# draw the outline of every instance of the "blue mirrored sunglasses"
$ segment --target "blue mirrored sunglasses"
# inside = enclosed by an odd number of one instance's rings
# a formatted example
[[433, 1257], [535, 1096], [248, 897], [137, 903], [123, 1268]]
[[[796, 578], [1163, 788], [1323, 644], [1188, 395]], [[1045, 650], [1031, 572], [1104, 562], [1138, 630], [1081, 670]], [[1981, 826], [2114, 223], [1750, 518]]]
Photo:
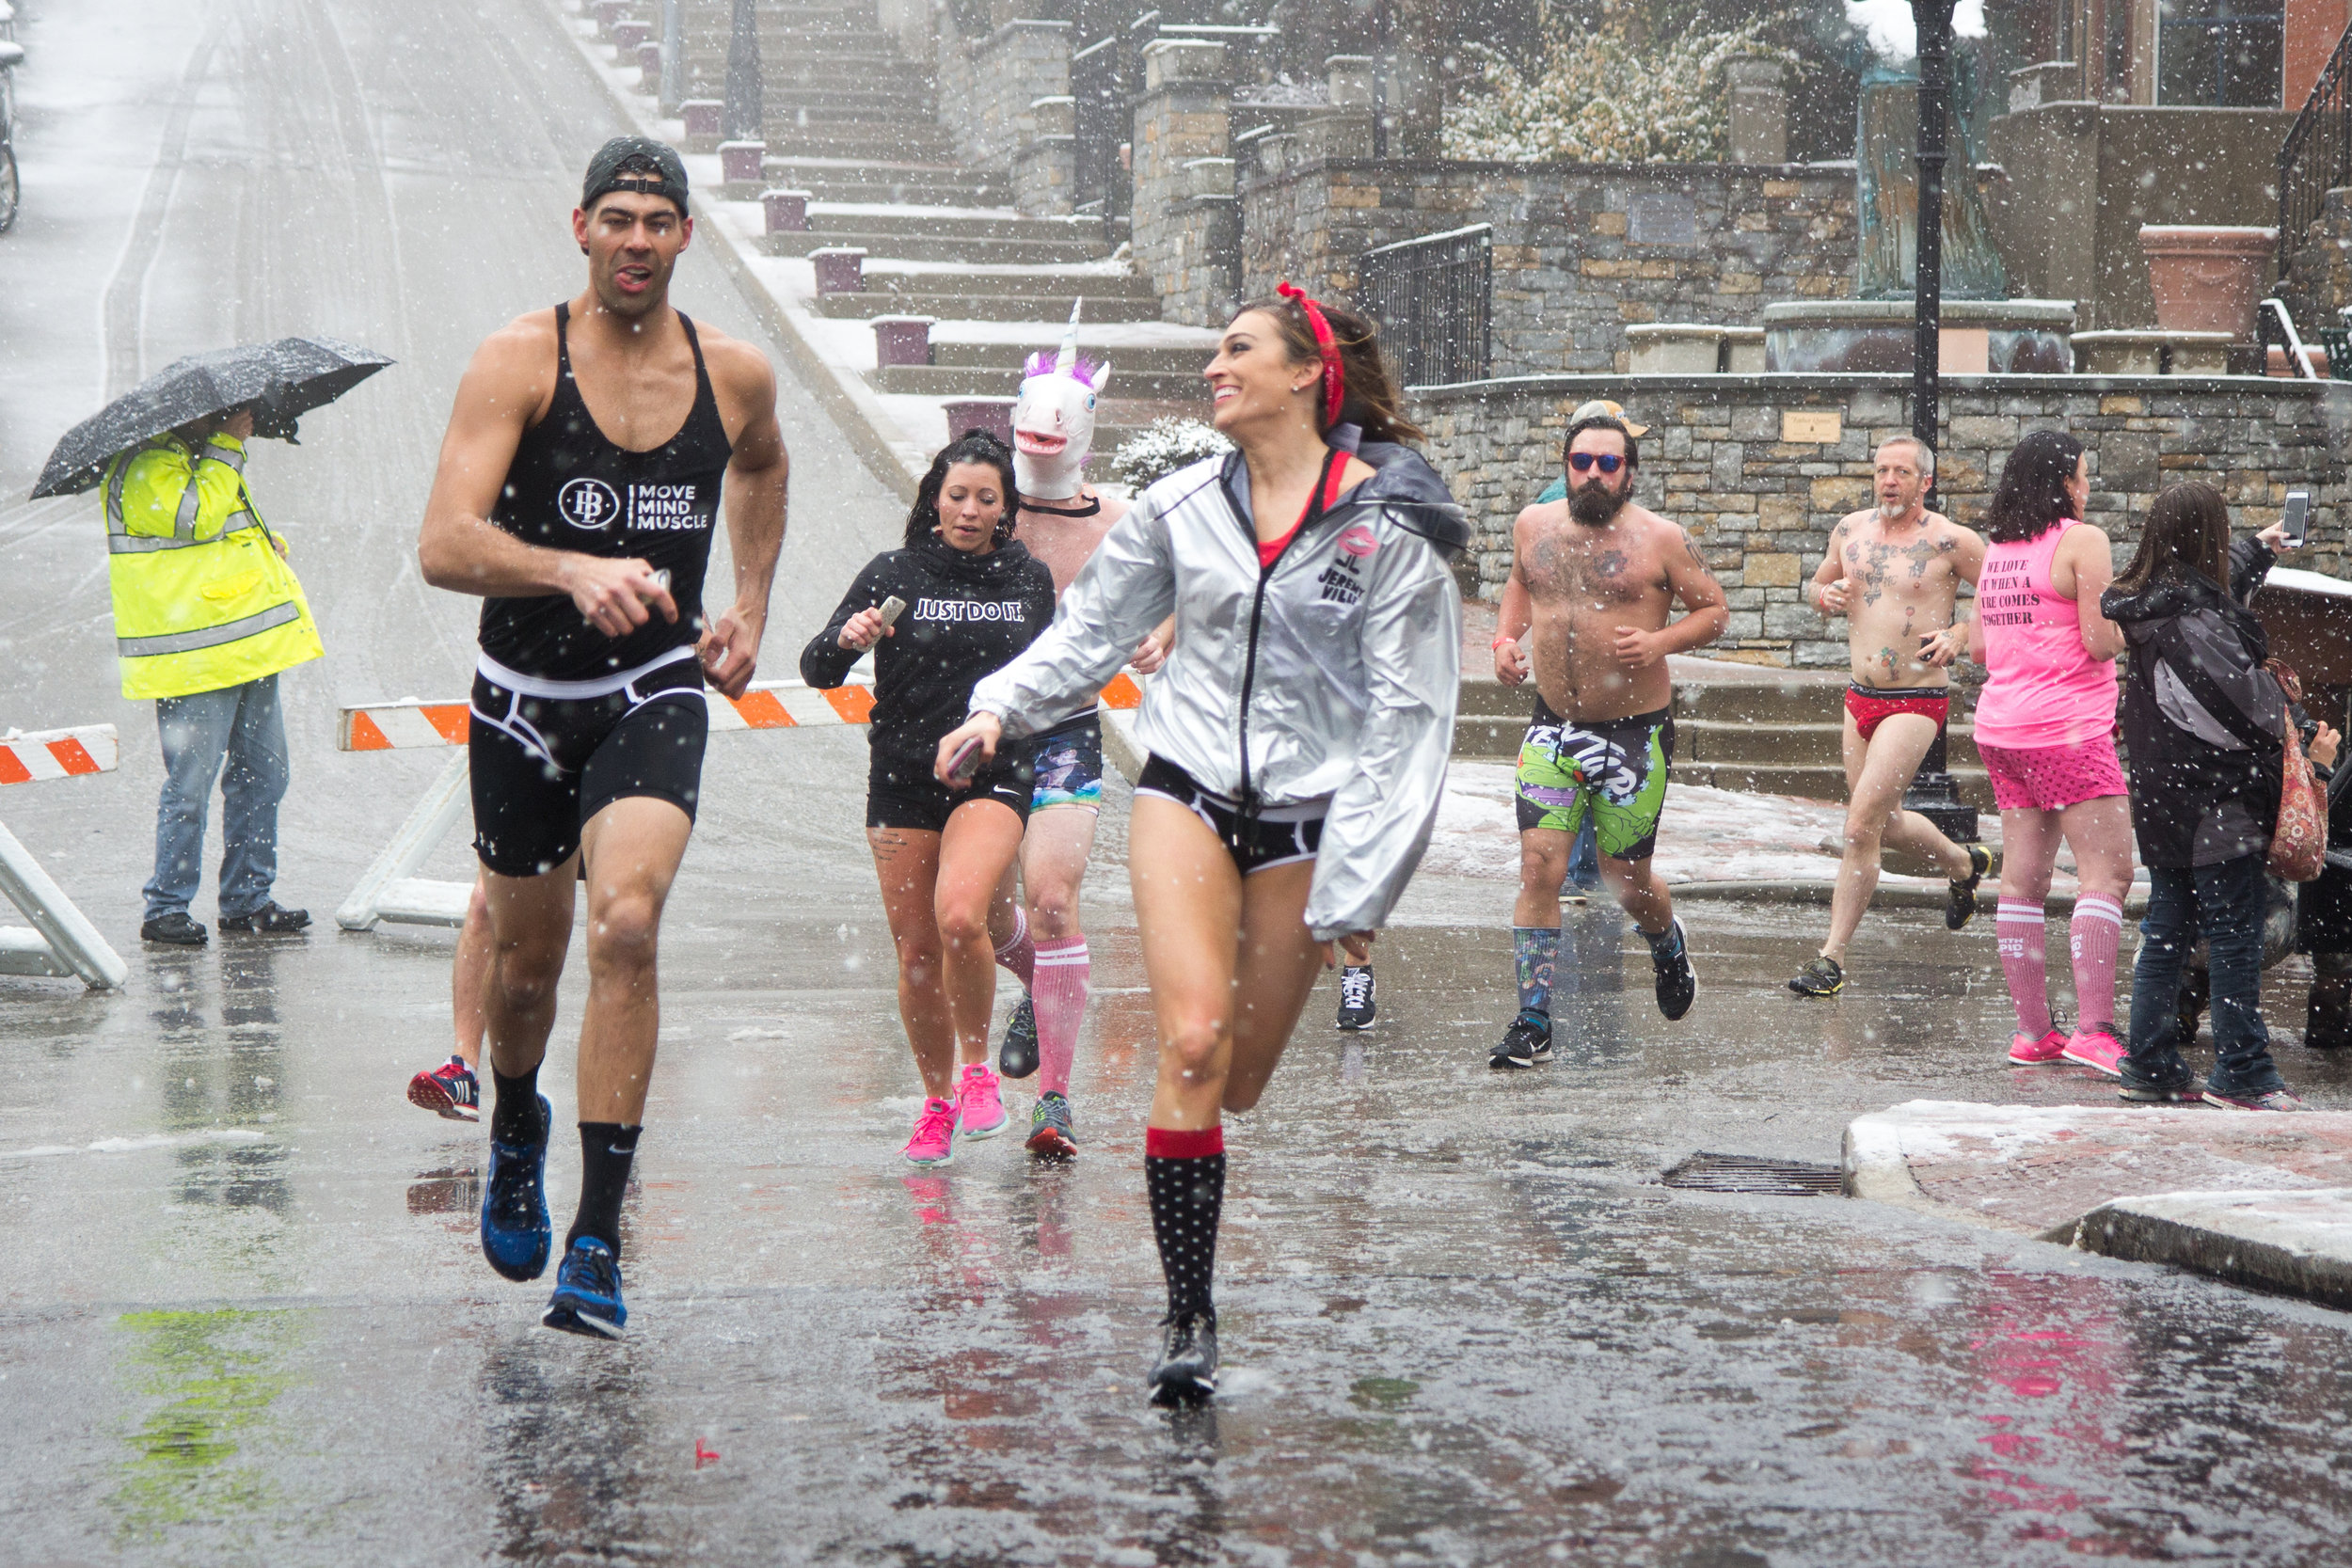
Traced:
[[1568, 461], [1570, 467], [1579, 473], [1586, 471], [1597, 464], [1604, 475], [1614, 475], [1624, 464], [1624, 457], [1620, 454], [1598, 454], [1579, 452], [1570, 454]]

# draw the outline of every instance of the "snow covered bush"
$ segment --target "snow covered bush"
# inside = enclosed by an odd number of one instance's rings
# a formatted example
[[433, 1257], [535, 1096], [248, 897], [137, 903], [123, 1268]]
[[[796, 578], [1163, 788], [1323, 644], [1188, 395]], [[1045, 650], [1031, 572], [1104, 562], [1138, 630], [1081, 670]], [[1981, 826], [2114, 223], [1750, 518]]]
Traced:
[[1579, 33], [1554, 23], [1540, 68], [1527, 69], [1484, 45], [1469, 46], [1483, 69], [1484, 86], [1445, 109], [1441, 136], [1442, 156], [1454, 160], [1624, 163], [1719, 161], [1728, 152], [1729, 117], [1724, 70], [1735, 58], [1768, 58], [1798, 63], [1794, 54], [1766, 41], [1765, 33], [1780, 18], [1759, 17], [1730, 30], [1685, 33], [1640, 50], [1613, 29]]
[[1198, 420], [1163, 417], [1119, 447], [1112, 460], [1115, 478], [1138, 491], [1159, 479], [1207, 457], [1219, 456], [1233, 450], [1232, 443], [1208, 424]]

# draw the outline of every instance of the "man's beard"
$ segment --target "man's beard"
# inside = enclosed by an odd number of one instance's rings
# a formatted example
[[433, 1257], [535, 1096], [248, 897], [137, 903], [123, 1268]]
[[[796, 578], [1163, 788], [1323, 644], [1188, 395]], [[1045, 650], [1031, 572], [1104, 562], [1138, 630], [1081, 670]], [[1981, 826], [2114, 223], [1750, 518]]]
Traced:
[[1597, 527], [1606, 525], [1615, 517], [1629, 499], [1629, 491], [1618, 491], [1597, 480], [1588, 482], [1572, 489], [1569, 501], [1571, 515], [1578, 523]]
[[1878, 504], [1878, 511], [1882, 520], [1891, 522], [1900, 519], [1918, 505], [1916, 499], [1898, 504], [1891, 504], [1883, 500]]

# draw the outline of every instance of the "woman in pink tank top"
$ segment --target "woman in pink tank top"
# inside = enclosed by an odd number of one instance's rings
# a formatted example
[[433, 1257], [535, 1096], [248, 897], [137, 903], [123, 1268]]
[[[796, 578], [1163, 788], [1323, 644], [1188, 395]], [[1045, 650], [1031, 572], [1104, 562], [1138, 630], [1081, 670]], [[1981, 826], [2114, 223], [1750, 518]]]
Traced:
[[[2132, 833], [2125, 783], [2114, 745], [2122, 630], [2099, 612], [2099, 596], [2113, 576], [2110, 543], [2103, 531], [2079, 520], [2088, 499], [2088, 457], [2080, 441], [2058, 431], [2038, 431], [2024, 437], [2006, 462], [1988, 518], [1988, 546], [1979, 582], [1970, 650], [1989, 672], [1974, 711], [1974, 738], [1992, 784], [2003, 828], [2002, 882], [1996, 926], [1997, 944], [2019, 1022], [2008, 1057], [2017, 1066], [2076, 1062], [2114, 1076], [2125, 1050], [2113, 1026], [2122, 903], [2132, 873]], [[2078, 1018], [2071, 1036], [2057, 1029], [2048, 1002], [2043, 908], [2061, 839], [2075, 854], [2080, 885], [2070, 931]]]

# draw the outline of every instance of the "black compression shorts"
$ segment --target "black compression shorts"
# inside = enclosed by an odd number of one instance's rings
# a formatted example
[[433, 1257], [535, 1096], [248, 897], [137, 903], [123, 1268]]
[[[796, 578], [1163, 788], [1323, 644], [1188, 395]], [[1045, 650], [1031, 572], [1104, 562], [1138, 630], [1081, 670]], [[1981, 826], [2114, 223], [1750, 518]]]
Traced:
[[548, 873], [578, 852], [583, 825], [614, 800], [634, 796], [668, 800], [694, 818], [709, 719], [697, 665], [682, 659], [646, 672], [618, 691], [583, 699], [526, 696], [477, 672], [470, 703], [469, 752], [476, 853], [486, 869], [500, 876], [525, 877]]
[[870, 754], [866, 827], [941, 832], [956, 809], [974, 800], [993, 800], [1015, 812], [1025, 823], [1032, 806], [1033, 774], [1025, 748], [1008, 744], [1000, 750], [997, 760], [978, 772], [968, 789], [951, 789], [935, 778], [931, 764], [889, 756], [878, 749]]
[[1312, 860], [1318, 852], [1329, 800], [1264, 808], [1248, 824], [1242, 821], [1239, 802], [1203, 788], [1183, 768], [1155, 755], [1149, 757], [1135, 787], [1136, 795], [1164, 798], [1187, 808], [1217, 835], [1243, 877], [1276, 866]]

